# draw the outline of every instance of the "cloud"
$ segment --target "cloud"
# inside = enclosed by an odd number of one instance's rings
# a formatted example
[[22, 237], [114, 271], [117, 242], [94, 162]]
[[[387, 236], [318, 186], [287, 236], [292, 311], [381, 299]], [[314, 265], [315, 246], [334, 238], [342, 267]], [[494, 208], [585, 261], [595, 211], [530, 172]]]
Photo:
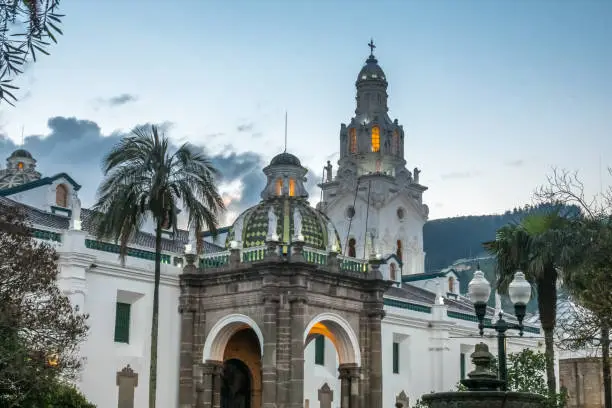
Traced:
[[518, 167], [522, 166], [525, 162], [525, 161], [521, 159], [516, 159], [518, 160], [514, 160], [505, 162], [506, 167], [507, 166], [514, 167]]
[[250, 122], [248, 123], [244, 123], [237, 126], [236, 129], [239, 132], [247, 132], [251, 131], [254, 127], [254, 123]]
[[[98, 185], [102, 179], [101, 165], [103, 157], [126, 133], [114, 132], [107, 134], [102, 134], [100, 126], [96, 122], [70, 117], [53, 117], [48, 120], [49, 133], [45, 135], [26, 135], [23, 148], [31, 152], [37, 162], [37, 168], [45, 177], [63, 172], [72, 176], [82, 187], [79, 193], [82, 202], [85, 207], [93, 206]], [[219, 182], [223, 185], [235, 183], [240, 184], [240, 191], [236, 198], [229, 200], [228, 209], [235, 213], [239, 213], [260, 201], [260, 194], [267, 182], [262, 170], [269, 162], [262, 155], [252, 152], [238, 153], [232, 145], [226, 145], [220, 154], [209, 155], [211, 161], [221, 174]], [[19, 147], [10, 138], [0, 136], [0, 162]], [[321, 177], [309, 172], [307, 186], [310, 192]], [[158, 125], [167, 130], [171, 125], [168, 121]], [[206, 151], [206, 147], [195, 145]]]
[[463, 179], [475, 177], [480, 175], [483, 173], [480, 171], [475, 171], [471, 172], [467, 171], [468, 172], [453, 172], [440, 175], [443, 180], [452, 179]]
[[108, 98], [97, 98], [98, 105], [103, 105], [111, 107], [116, 107], [120, 106], [137, 101], [139, 99], [136, 95], [125, 93], [118, 95]]

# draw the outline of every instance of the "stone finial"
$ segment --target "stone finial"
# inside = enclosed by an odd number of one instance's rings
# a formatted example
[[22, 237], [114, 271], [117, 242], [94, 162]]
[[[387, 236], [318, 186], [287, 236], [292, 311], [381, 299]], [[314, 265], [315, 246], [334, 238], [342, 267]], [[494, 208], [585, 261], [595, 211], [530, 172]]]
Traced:
[[134, 393], [135, 389], [138, 385], [138, 374], [133, 370], [129, 364], [128, 364], [116, 374], [116, 383], [119, 388], [118, 395], [118, 401], [117, 408], [134, 408]]
[[487, 345], [481, 342], [475, 346], [475, 350], [471, 355], [472, 362], [475, 366], [475, 370], [467, 374], [468, 378], [461, 380], [461, 383], [467, 387], [470, 391], [483, 390], [495, 390], [504, 382], [497, 379], [497, 375], [490, 370], [490, 366], [494, 356], [490, 353]]
[[320, 405], [321, 408], [331, 408], [332, 403], [333, 399], [333, 392], [327, 383], [324, 383], [322, 387], [318, 390], [318, 398]]

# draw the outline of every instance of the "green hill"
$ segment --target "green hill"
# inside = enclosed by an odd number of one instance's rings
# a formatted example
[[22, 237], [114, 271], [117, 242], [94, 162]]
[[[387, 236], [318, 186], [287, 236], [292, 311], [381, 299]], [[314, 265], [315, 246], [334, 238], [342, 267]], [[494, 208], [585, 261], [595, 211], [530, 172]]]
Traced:
[[[423, 230], [423, 243], [426, 254], [425, 267], [426, 271], [431, 272], [447, 267], [459, 259], [468, 259], [488, 255], [484, 250], [482, 244], [495, 239], [496, 231], [501, 227], [510, 223], [516, 223], [529, 213], [551, 211], [554, 207], [548, 204], [542, 204], [537, 206], [531, 206], [527, 205], [522, 208], [516, 208], [503, 214], [456, 217], [432, 220], [426, 223]], [[567, 207], [564, 211], [567, 215], [578, 211], [577, 207]]]

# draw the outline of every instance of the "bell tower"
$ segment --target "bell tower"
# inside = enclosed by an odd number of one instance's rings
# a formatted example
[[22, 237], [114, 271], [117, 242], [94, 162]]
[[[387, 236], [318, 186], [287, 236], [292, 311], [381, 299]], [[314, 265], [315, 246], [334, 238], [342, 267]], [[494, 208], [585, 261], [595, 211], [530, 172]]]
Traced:
[[406, 168], [405, 151], [405, 132], [398, 120], [389, 116], [387, 77], [374, 54], [375, 46], [372, 40], [368, 44], [370, 52], [356, 79], [356, 100], [355, 114], [348, 124], [342, 123], [340, 129], [340, 148], [338, 166], [334, 176], [331, 163], [327, 163], [325, 180], [320, 186], [323, 191], [323, 198], [319, 206], [334, 223], [340, 234], [345, 255], [364, 257], [377, 254], [384, 256], [396, 256], [402, 265], [402, 274], [424, 272], [424, 254], [422, 250], [422, 228], [428, 217], [428, 207], [423, 203], [422, 196], [427, 187], [420, 184], [420, 171], [416, 166], [412, 172]]

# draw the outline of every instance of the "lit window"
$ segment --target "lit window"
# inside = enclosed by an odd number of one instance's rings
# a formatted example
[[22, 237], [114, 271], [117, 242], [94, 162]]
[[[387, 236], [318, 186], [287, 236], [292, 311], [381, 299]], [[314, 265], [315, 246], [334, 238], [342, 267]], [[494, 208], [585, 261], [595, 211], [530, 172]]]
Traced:
[[396, 129], [393, 133], [393, 153], [397, 155], [400, 155], [400, 152], [399, 135]]
[[372, 127], [371, 140], [372, 152], [379, 152], [380, 150], [380, 128], [376, 125]]
[[355, 154], [358, 152], [357, 145], [357, 139], [356, 130], [357, 129], [354, 128], [350, 129], [350, 136], [349, 149], [350, 153]]
[[402, 246], [402, 242], [401, 240], [397, 240], [397, 242], [396, 255], [400, 262], [402, 261], [402, 251], [403, 253]]
[[289, 196], [295, 196], [295, 180], [293, 179], [289, 179]]
[[22, 162], [18, 162], [17, 165], [18, 170], [23, 170], [24, 168], [24, 163]]
[[280, 177], [276, 182], [276, 194], [280, 196], [282, 193], [283, 185], [283, 181]]
[[68, 191], [65, 185], [61, 184], [56, 187], [56, 205], [60, 207], [67, 207], [68, 195]]

